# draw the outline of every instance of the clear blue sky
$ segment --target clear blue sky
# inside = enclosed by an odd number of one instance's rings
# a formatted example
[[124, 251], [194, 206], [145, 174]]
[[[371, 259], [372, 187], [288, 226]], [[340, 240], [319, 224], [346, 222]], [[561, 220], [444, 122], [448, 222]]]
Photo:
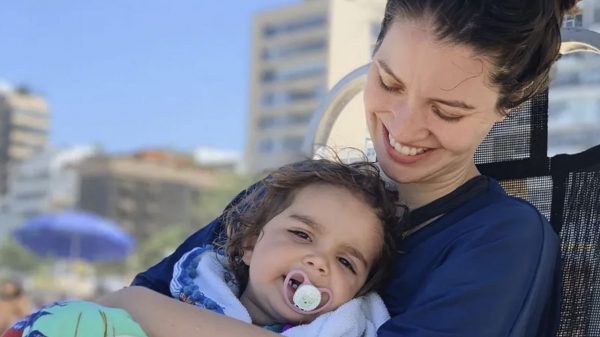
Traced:
[[233, 1], [201, 0], [168, 1], [164, 0], [56, 0], [52, 1], [20, 0], [4, 2], [0, 9], [0, 80], [15, 85], [24, 84], [48, 100], [52, 115], [51, 140], [52, 145], [100, 144], [107, 150], [120, 152], [155, 146], [189, 150], [199, 145], [204, 145], [243, 151], [246, 129], [251, 19], [259, 11], [299, 1], [295, 0], [237, 0]]

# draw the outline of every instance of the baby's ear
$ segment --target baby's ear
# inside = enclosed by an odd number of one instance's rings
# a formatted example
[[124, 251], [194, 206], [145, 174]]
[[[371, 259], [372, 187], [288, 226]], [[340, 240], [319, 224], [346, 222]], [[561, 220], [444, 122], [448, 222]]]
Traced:
[[253, 252], [257, 239], [256, 237], [245, 238], [243, 245], [244, 246], [243, 251], [242, 261], [248, 266], [250, 266], [251, 261]]

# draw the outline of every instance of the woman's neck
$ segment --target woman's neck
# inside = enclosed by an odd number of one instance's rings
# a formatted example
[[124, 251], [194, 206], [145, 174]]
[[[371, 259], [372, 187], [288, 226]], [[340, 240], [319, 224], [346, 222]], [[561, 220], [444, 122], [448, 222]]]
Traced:
[[397, 187], [401, 202], [408, 206], [408, 208], [412, 210], [425, 205], [450, 193], [474, 177], [480, 174], [475, 166], [473, 166], [460, 172], [453, 172], [453, 174], [440, 177], [438, 177], [434, 180], [415, 183], [399, 183]]

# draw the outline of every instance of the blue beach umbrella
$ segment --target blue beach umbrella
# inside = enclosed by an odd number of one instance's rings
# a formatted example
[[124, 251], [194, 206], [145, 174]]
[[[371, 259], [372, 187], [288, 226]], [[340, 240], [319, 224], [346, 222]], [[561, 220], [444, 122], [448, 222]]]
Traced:
[[93, 214], [79, 211], [68, 211], [62, 213], [41, 215], [33, 218], [13, 232], [15, 239], [22, 245], [37, 255], [71, 259], [81, 259], [91, 262], [124, 260], [132, 251], [135, 246], [134, 239], [113, 222]]

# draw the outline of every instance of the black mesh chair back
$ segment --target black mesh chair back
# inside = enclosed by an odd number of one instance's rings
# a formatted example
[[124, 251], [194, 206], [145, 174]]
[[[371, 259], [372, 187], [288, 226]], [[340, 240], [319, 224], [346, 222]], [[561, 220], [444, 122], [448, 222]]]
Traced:
[[[560, 154], [548, 158], [548, 92], [540, 93], [530, 101], [511, 112], [511, 117], [496, 125], [476, 153], [476, 161], [481, 172], [499, 180], [508, 193], [526, 199], [540, 210], [548, 219], [561, 238], [563, 280], [561, 302], [561, 314], [557, 336], [571, 337], [584, 336], [600, 336], [600, 133], [595, 146], [575, 154]], [[600, 53], [600, 35], [585, 31], [566, 30], [567, 39], [562, 52], [589, 51]]]
[[480, 171], [499, 180], [508, 193], [527, 200], [539, 209], [542, 214], [546, 216], [561, 237], [563, 278], [561, 314], [558, 336], [600, 336], [600, 144], [577, 154], [562, 154], [549, 158], [547, 154], [548, 104], [548, 96], [546, 92], [536, 96], [529, 102], [511, 112], [511, 117], [496, 125], [476, 153], [476, 158]]

